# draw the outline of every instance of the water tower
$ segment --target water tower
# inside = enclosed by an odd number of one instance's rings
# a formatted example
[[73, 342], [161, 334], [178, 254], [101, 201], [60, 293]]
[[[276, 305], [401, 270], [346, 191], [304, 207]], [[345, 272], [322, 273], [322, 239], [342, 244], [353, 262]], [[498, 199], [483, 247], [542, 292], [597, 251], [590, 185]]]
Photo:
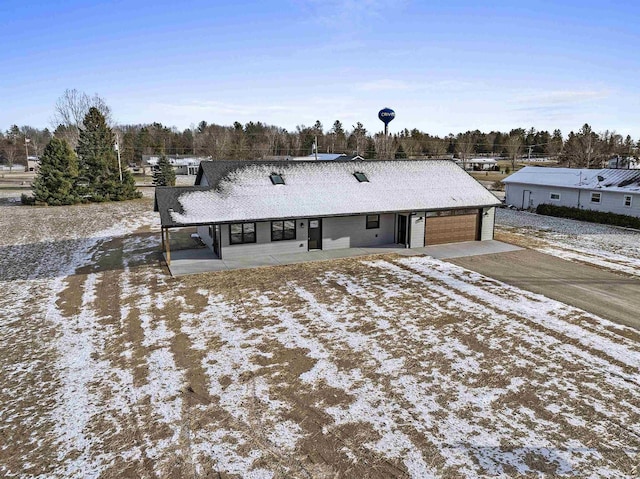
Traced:
[[383, 108], [383, 109], [379, 111], [378, 116], [381, 121], [385, 124], [385, 128], [384, 132], [386, 137], [388, 134], [388, 123], [392, 121], [395, 117], [395, 111], [389, 108]]

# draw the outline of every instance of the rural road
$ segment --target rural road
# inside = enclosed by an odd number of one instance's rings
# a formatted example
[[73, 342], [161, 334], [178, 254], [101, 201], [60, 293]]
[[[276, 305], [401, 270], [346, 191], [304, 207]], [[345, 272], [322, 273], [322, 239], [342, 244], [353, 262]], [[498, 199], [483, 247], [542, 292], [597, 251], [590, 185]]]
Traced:
[[601, 317], [640, 330], [640, 280], [619, 275], [593, 267], [565, 260], [531, 250], [526, 250], [451, 259], [447, 261], [506, 283], [556, 300], [574, 306]]

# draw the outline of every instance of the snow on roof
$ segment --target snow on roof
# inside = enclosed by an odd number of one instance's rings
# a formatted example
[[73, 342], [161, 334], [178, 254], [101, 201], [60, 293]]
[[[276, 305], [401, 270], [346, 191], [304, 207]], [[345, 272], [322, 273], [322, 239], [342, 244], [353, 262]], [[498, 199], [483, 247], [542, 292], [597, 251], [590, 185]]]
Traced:
[[[212, 190], [184, 192], [177, 199], [181, 207], [170, 213], [174, 222], [181, 224], [246, 221], [252, 220], [359, 214], [367, 213], [474, 207], [501, 204], [493, 195], [453, 162], [445, 160], [426, 160], [420, 161], [392, 160], [388, 161], [320, 162], [265, 162], [247, 163], [226, 172]], [[272, 172], [282, 174], [285, 185], [274, 185], [269, 178]], [[353, 175], [357, 172], [365, 173], [369, 182], [359, 182]]]
[[[585, 169], [563, 168], [551, 168], [527, 166], [501, 181], [505, 183], [514, 183], [572, 188], [589, 190], [598, 189], [620, 192], [640, 192], [640, 171], [636, 170], [608, 169]], [[598, 177], [602, 178], [601, 182]]]

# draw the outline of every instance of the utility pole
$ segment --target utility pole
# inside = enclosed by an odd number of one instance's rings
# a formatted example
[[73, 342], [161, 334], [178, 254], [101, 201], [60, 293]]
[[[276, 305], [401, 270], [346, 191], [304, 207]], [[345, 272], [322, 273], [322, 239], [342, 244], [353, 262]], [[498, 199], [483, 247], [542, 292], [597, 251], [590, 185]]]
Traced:
[[122, 173], [121, 160], [119, 146], [118, 140], [116, 138], [115, 149], [117, 153], [118, 162], [119, 170], [119, 177], [121, 184], [123, 181], [123, 177]]
[[318, 158], [318, 149], [317, 136], [315, 136], [314, 139], [314, 145], [315, 159], [317, 162]]
[[26, 134], [25, 137], [25, 171], [27, 172], [29, 171], [28, 156], [29, 158], [28, 151], [28, 144], [31, 140], [26, 137]]

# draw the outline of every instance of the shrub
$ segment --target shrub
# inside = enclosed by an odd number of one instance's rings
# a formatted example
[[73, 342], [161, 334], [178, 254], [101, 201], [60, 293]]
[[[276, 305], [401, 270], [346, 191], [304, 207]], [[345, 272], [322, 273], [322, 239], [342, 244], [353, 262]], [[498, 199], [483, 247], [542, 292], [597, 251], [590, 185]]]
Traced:
[[23, 193], [21, 196], [21, 203], [24, 205], [34, 205], [35, 203], [35, 199], [34, 197]]
[[540, 204], [536, 209], [536, 213], [543, 215], [574, 219], [588, 222], [612, 225], [631, 228], [640, 229], [640, 218], [618, 214], [571, 207], [559, 206], [547, 204]]

